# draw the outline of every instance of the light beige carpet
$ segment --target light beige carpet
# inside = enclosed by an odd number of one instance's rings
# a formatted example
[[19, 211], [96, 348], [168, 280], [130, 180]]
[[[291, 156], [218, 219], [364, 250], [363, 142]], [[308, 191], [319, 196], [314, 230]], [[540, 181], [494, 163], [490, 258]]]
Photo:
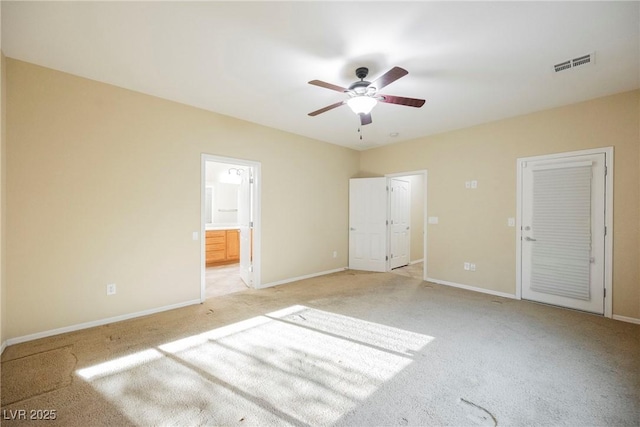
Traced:
[[70, 385], [76, 364], [76, 360], [71, 346], [67, 346], [20, 357], [12, 360], [2, 360], [2, 392], [1, 396], [2, 406], [29, 399]]
[[[567, 425], [636, 426], [640, 424], [640, 326], [577, 312], [445, 287], [397, 274], [347, 271], [259, 291], [249, 290], [209, 300], [205, 304], [9, 347], [3, 355], [2, 378], [3, 401], [16, 403], [2, 406], [5, 411], [55, 408], [58, 417], [46, 425], [82, 426], [93, 425], [278, 425]], [[71, 383], [43, 393], [24, 392], [4, 398], [13, 381], [23, 381], [14, 360], [65, 347], [78, 359]], [[47, 368], [63, 378], [67, 369], [53, 361]], [[29, 421], [4, 419], [4, 425], [30, 425]]]

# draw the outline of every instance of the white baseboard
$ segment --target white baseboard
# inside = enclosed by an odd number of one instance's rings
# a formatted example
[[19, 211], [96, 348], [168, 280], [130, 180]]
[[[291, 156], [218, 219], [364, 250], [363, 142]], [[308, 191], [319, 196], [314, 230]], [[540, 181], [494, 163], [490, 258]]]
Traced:
[[[443, 285], [455, 287], [464, 289], [488, 294], [512, 299], [518, 299], [515, 295], [486, 289], [482, 288], [450, 282], [431, 278], [427, 278], [427, 281]], [[635, 324], [640, 324], [640, 319], [636, 318], [629, 317], [617, 315], [613, 314], [612, 319]]]
[[348, 267], [344, 267], [336, 269], [320, 272], [298, 277], [290, 278], [261, 285], [259, 289], [262, 289], [279, 285], [293, 282], [297, 281], [311, 278], [330, 274], [344, 271], [348, 269]]
[[612, 319], [635, 324], [640, 324], [640, 319], [636, 318], [629, 317], [625, 316], [615, 315], [615, 313], [612, 317]]
[[412, 265], [423, 262], [423, 259], [417, 259], [419, 260], [410, 261], [409, 265]]
[[200, 299], [199, 299], [171, 305], [142, 311], [113, 317], [64, 327], [27, 335], [6, 340], [2, 345], [2, 351], [7, 346], [43, 338], [56, 335], [104, 325], [130, 319], [188, 306], [201, 303]]
[[427, 278], [426, 281], [431, 282], [438, 284], [459, 288], [472, 291], [488, 294], [501, 297], [513, 299], [517, 299], [517, 297], [513, 294], [506, 293], [468, 285], [460, 284], [452, 282], [436, 279], [431, 278]]
[[6, 341], [2, 342], [2, 343], [0, 347], [0, 356], [3, 353], [7, 346], [7, 341]]

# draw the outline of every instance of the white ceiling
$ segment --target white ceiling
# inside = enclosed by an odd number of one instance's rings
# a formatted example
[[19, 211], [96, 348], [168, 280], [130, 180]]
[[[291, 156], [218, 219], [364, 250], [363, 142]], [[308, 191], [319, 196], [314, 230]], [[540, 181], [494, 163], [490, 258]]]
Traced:
[[[7, 56], [320, 140], [357, 149], [364, 149], [640, 88], [640, 11], [638, 2], [180, 2], [2, 2], [2, 52]], [[384, 88], [386, 94], [427, 99], [422, 109], [379, 103], [372, 112], [373, 123], [362, 128], [363, 141], [358, 138], [359, 119], [346, 105], [312, 118], [307, 113], [346, 98], [344, 94], [306, 84], [314, 78], [345, 87], [357, 79], [353, 73], [358, 66], [370, 67], [369, 81], [396, 65], [407, 69], [410, 74]], [[554, 74], [551, 65], [595, 51], [596, 65]]]

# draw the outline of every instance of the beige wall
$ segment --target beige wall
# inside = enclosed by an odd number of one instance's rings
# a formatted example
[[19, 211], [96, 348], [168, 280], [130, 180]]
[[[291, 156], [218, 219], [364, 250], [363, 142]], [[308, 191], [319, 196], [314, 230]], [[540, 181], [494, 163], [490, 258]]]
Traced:
[[[409, 170], [428, 169], [428, 216], [439, 216], [439, 224], [428, 226], [428, 275], [432, 278], [513, 294], [515, 290], [515, 228], [507, 227], [507, 218], [516, 216], [516, 158], [610, 146], [615, 146], [613, 312], [618, 315], [640, 318], [640, 281], [638, 269], [640, 216], [639, 211], [639, 92], [635, 91], [545, 111], [366, 151], [361, 154], [361, 174], [384, 174]], [[466, 190], [464, 182], [473, 179], [479, 180], [477, 190]], [[477, 263], [477, 272], [463, 271], [464, 261]]]
[[7, 324], [6, 319], [6, 282], [5, 278], [6, 274], [5, 262], [6, 226], [6, 181], [5, 177], [6, 171], [6, 157], [5, 153], [6, 149], [6, 60], [4, 54], [0, 53], [0, 344], [5, 343], [6, 339], [5, 329]]
[[[7, 223], [7, 322], [6, 339], [194, 300], [200, 297], [200, 243], [192, 240], [192, 232], [200, 230], [200, 171], [201, 153], [258, 161], [262, 164], [262, 284], [347, 266], [348, 179], [358, 171], [358, 152], [77, 77], [8, 58], [7, 65]], [[106, 297], [106, 283], [117, 283], [117, 295]]]
[[[428, 169], [429, 216], [439, 216], [440, 224], [428, 226], [428, 264], [430, 277], [509, 293], [515, 292], [515, 229], [506, 226], [507, 218], [515, 216], [516, 157], [608, 146], [615, 146], [614, 314], [640, 318], [639, 239], [640, 93], [631, 92], [358, 153], [354, 151], [17, 61], [8, 58], [1, 77], [6, 80], [6, 106], [0, 114], [6, 117], [6, 153], [1, 153], [2, 194], [10, 210], [1, 209], [3, 254], [0, 328], [2, 340], [199, 299], [199, 242], [191, 241], [191, 233], [200, 229], [200, 155], [205, 153], [262, 162], [262, 252], [263, 284], [347, 266], [348, 178]], [[417, 190], [412, 192], [412, 228], [418, 230], [416, 207]], [[422, 252], [419, 238], [412, 237], [412, 261]], [[107, 298], [104, 285], [116, 282], [119, 294]], [[480, 187], [472, 192], [464, 188], [464, 180], [477, 179]], [[477, 263], [475, 274], [461, 269], [464, 260]]]

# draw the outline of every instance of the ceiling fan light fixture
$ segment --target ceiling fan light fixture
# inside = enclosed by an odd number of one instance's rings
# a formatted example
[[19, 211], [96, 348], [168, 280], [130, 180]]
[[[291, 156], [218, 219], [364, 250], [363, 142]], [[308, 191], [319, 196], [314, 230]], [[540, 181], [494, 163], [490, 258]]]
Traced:
[[355, 114], [369, 114], [374, 107], [377, 103], [377, 99], [367, 96], [357, 96], [350, 98], [347, 102], [347, 104]]

